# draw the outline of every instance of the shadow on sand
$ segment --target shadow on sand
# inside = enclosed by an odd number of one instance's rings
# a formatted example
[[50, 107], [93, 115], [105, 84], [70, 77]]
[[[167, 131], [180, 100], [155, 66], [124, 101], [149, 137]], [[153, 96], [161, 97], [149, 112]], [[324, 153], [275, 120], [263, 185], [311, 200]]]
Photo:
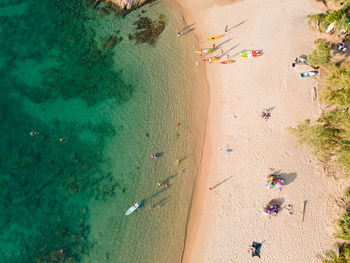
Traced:
[[217, 184], [212, 187], [211, 186], [211, 190], [213, 190], [222, 184], [226, 182], [232, 178], [234, 176], [231, 176], [227, 178]]

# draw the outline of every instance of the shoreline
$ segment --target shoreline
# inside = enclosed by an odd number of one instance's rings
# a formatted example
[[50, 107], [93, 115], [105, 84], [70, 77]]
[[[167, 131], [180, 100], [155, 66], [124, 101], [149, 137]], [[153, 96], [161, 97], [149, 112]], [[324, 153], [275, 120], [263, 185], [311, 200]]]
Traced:
[[[294, 125], [307, 118], [316, 118], [319, 109], [306, 97], [313, 84], [311, 79], [301, 83], [296, 74], [290, 71], [288, 63], [301, 53], [310, 53], [316, 34], [307, 28], [306, 17], [313, 10], [322, 9], [322, 5], [308, 1], [306, 11], [299, 8], [297, 3], [282, 3], [271, 1], [262, 4], [247, 0], [228, 2], [218, 0], [215, 5], [207, 1], [196, 0], [189, 3], [183, 0], [176, 0], [182, 8], [185, 19], [190, 24], [195, 23], [199, 42], [209, 36], [222, 34], [223, 29], [232, 17], [233, 30], [226, 35], [238, 40], [239, 47], [230, 52], [235, 54], [244, 48], [253, 49], [254, 44], [264, 49], [264, 55], [256, 60], [244, 61], [236, 55], [237, 67], [224, 66], [217, 64], [207, 65], [207, 74], [210, 90], [210, 99], [202, 158], [200, 169], [196, 181], [186, 233], [182, 262], [230, 262], [234, 260], [241, 262], [247, 262], [246, 248], [252, 240], [265, 242], [262, 263], [277, 259], [270, 254], [279, 245], [286, 250], [286, 243], [295, 247], [289, 251], [283, 251], [288, 262], [303, 259], [299, 262], [316, 262], [316, 254], [328, 248], [332, 241], [333, 228], [325, 206], [328, 196], [336, 186], [325, 184], [324, 174], [306, 147], [294, 148], [295, 142], [285, 129]], [[309, 200], [308, 216], [303, 224], [299, 224], [299, 214], [289, 217], [285, 212], [267, 223], [265, 218], [257, 213], [260, 204], [276, 197], [284, 197], [286, 206], [291, 201], [299, 212], [303, 200]], [[290, 174], [296, 174], [297, 178], [280, 193], [270, 192], [263, 188], [269, 166]], [[276, 104], [272, 118], [266, 124], [257, 118], [260, 108]], [[266, 21], [272, 26], [279, 23], [289, 28], [291, 35], [280, 36], [282, 32], [260, 26], [261, 31], [253, 29]], [[273, 225], [279, 231], [289, 234], [276, 238], [268, 231], [264, 231], [267, 225]], [[257, 13], [259, 8], [276, 9], [275, 19], [270, 19], [268, 14]], [[225, 180], [233, 175], [234, 180], [229, 181], [216, 190], [208, 191], [209, 186]], [[246, 80], [249, 69], [258, 77]], [[284, 18], [284, 9], [292, 11], [290, 17]], [[225, 148], [235, 149], [230, 155], [224, 152]], [[250, 98], [252, 92], [257, 93], [258, 98]], [[238, 116], [232, 125], [232, 114]], [[300, 249], [307, 244], [308, 248], [301, 253]], [[236, 174], [244, 174], [245, 178], [237, 178]], [[242, 184], [246, 188], [251, 184], [250, 189], [239, 189]], [[269, 43], [269, 38], [276, 40], [276, 43]], [[272, 152], [282, 153], [276, 158]], [[251, 163], [258, 163], [260, 167], [254, 167]], [[274, 75], [274, 71], [279, 72], [281, 77]], [[265, 87], [272, 86], [274, 93]], [[256, 8], [255, 16], [250, 11]], [[287, 52], [279, 48], [283, 45]], [[304, 159], [311, 160], [307, 164]], [[236, 203], [243, 198], [241, 204]], [[248, 87], [254, 87], [248, 92]], [[298, 105], [299, 110], [292, 105]], [[312, 178], [306, 178], [312, 173]], [[249, 176], [245, 171], [250, 170]], [[227, 43], [222, 47], [226, 49]], [[235, 76], [228, 77], [230, 73]], [[292, 39], [297, 41], [287, 42]], [[241, 109], [235, 106], [240, 105]]]

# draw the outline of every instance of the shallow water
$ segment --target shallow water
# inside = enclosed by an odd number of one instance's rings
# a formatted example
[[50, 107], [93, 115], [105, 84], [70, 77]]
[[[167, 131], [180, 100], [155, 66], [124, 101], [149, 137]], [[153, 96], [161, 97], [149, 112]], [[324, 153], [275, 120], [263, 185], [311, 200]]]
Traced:
[[[0, 82], [2, 94], [0, 98], [0, 116], [2, 140], [0, 150], [0, 185], [3, 190], [0, 195], [1, 217], [0, 262], [178, 262], [182, 252], [187, 219], [195, 177], [198, 171], [203, 140], [208, 97], [203, 68], [197, 67], [191, 44], [196, 41], [190, 32], [180, 39], [176, 38], [175, 28], [184, 25], [177, 6], [171, 1], [163, 1], [150, 9], [147, 5], [122, 18], [104, 10], [102, 5], [95, 7], [87, 1], [53, 1], [9, 0], [0, 2], [0, 35], [2, 46], [0, 50]], [[136, 29], [133, 23], [141, 14], [155, 20], [161, 15], [166, 16], [166, 27], [154, 45], [138, 44], [127, 38]], [[143, 201], [142, 207], [127, 218], [124, 213], [136, 201]], [[122, 39], [120, 43], [110, 46], [106, 40], [110, 36]], [[160, 158], [156, 160], [150, 158], [151, 153], [160, 153]], [[157, 181], [166, 182], [168, 187], [158, 186]], [[62, 247], [66, 248], [64, 255], [57, 252]], [[38, 131], [37, 135], [31, 136], [29, 131]]]

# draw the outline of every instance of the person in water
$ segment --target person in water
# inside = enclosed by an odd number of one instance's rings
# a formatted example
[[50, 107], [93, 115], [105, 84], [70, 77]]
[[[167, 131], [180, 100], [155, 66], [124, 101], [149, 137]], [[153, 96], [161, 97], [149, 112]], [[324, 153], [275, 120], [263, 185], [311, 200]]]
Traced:
[[34, 136], [40, 133], [36, 131], [32, 131], [28, 134], [30, 134], [30, 136]]
[[160, 157], [156, 154], [152, 154], [151, 157], [153, 159], [158, 159]]

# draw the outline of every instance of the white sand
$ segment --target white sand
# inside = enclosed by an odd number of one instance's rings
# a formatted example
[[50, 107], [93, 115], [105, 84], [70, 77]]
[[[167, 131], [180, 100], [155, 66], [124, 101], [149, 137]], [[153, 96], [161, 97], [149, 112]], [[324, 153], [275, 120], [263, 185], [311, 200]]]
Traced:
[[[304, 0], [246, 0], [242, 1], [216, 0], [180, 0], [188, 24], [195, 23], [196, 33], [202, 41], [202, 47], [210, 46], [213, 42], [203, 42], [209, 37], [222, 34], [226, 25], [232, 28], [224, 37], [215, 42], [217, 47], [221, 42], [225, 57], [227, 51], [236, 62], [231, 65], [222, 65], [216, 62], [207, 66], [211, 98], [204, 155], [190, 218], [183, 262], [195, 263], [200, 262], [292, 262], [318, 262], [316, 254], [330, 248], [333, 243], [334, 224], [329, 214], [329, 196], [340, 183], [325, 177], [322, 169], [306, 147], [296, 148], [296, 139], [285, 130], [308, 118], [314, 119], [321, 113], [317, 103], [311, 100], [311, 91], [317, 79], [300, 79], [298, 75], [302, 68], [292, 68], [291, 64], [297, 56], [310, 53], [317, 35], [309, 30], [307, 24], [307, 15], [321, 11], [323, 4]], [[259, 214], [258, 209], [273, 198], [282, 198], [284, 208], [289, 203], [294, 206], [295, 213], [291, 217], [284, 209], [275, 217], [270, 219]], [[296, 178], [281, 191], [265, 189], [266, 176], [270, 173], [270, 167]], [[251, 257], [247, 252], [248, 245], [253, 241], [262, 242], [261, 259]], [[239, 57], [239, 52], [245, 49], [263, 49], [263, 57], [247, 59]], [[263, 121], [259, 116], [262, 109], [273, 107], [271, 120]], [[231, 178], [210, 192], [208, 188], [227, 178]], [[306, 208], [305, 221], [301, 223], [304, 200], [308, 200]], [[234, 152], [226, 153], [226, 148], [232, 148]]]

